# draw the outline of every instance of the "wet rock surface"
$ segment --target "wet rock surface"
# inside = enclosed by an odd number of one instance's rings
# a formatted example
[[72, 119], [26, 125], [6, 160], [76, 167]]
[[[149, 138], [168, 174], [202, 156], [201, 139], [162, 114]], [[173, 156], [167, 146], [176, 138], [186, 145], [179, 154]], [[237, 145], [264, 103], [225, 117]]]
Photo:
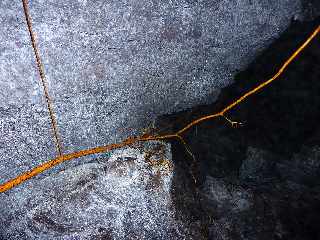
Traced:
[[[176, 165], [185, 170], [185, 175], [180, 174], [180, 178], [174, 179], [173, 185], [186, 181], [195, 195], [194, 208], [199, 209], [196, 213], [189, 211], [189, 219], [194, 218], [194, 222], [200, 221], [207, 239], [278, 239], [310, 239], [314, 240], [319, 239], [320, 205], [320, 131], [318, 123], [320, 116], [320, 67], [320, 40], [319, 35], [290, 66], [280, 78], [233, 109], [226, 115], [229, 119], [244, 123], [241, 127], [233, 128], [223, 117], [198, 124], [183, 136], [195, 157], [197, 164], [193, 167], [193, 161], [180, 142], [173, 142], [173, 159]], [[159, 126], [167, 126], [167, 132], [178, 130], [193, 119], [217, 112], [235, 99], [265, 80], [269, 79], [292, 53], [320, 23], [319, 18], [311, 22], [300, 22], [294, 21], [284, 34], [256, 59], [252, 62], [248, 68], [237, 75], [234, 84], [223, 89], [217, 102], [210, 105], [199, 106], [183, 112], [168, 116], [163, 116], [159, 121]], [[191, 180], [194, 175], [197, 180], [196, 184]]]

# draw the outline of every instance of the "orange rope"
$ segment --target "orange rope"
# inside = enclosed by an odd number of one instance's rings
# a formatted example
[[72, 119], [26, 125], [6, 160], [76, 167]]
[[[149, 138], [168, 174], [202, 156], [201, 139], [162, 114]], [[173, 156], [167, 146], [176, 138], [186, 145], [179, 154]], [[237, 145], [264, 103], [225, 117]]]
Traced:
[[275, 75], [271, 78], [260, 84], [256, 87], [237, 99], [226, 107], [221, 111], [215, 114], [206, 116], [198, 119], [192, 122], [185, 127], [179, 131], [178, 130], [177, 134], [181, 134], [189, 129], [193, 126], [203, 121], [211, 119], [220, 116], [224, 116], [225, 113], [243, 101], [251, 95], [255, 93], [261, 89], [265, 87], [278, 78], [284, 71], [288, 66], [298, 55], [312, 40], [320, 31], [320, 26], [318, 26], [315, 30], [307, 39], [285, 62]]
[[32, 28], [32, 24], [31, 17], [29, 11], [27, 0], [22, 0], [24, 12], [30, 36], [33, 49], [35, 54], [37, 65], [38, 70], [40, 75], [41, 81], [43, 87], [49, 113], [51, 121], [52, 128], [57, 150], [60, 157], [61, 155], [62, 157], [62, 150], [61, 143], [59, 137], [56, 119], [54, 113], [53, 109], [53, 105], [48, 92], [48, 86], [44, 71], [43, 64], [42, 64], [40, 56], [39, 51], [36, 44], [35, 35], [33, 32]]
[[[256, 87], [239, 98], [234, 101], [229, 105], [219, 112], [214, 114], [205, 116], [194, 121], [193, 121], [180, 130], [175, 133], [161, 136], [147, 136], [143, 135], [139, 137], [130, 137], [122, 142], [94, 148], [68, 154], [60, 156], [36, 167], [30, 171], [22, 174], [19, 176], [1, 185], [0, 186], [0, 192], [4, 192], [43, 172], [44, 171], [53, 167], [56, 165], [66, 161], [93, 154], [105, 152], [118, 148], [131, 145], [138, 142], [142, 141], [159, 140], [166, 140], [174, 138], [182, 139], [181, 134], [185, 132], [195, 125], [207, 120], [219, 117], [224, 117], [224, 114], [247, 98], [261, 89], [265, 87], [280, 76], [291, 62], [294, 60], [320, 31], [320, 25], [316, 29], [307, 39], [290, 57], [282, 66], [278, 71], [271, 79], [267, 80]], [[185, 144], [183, 140], [183, 144]]]

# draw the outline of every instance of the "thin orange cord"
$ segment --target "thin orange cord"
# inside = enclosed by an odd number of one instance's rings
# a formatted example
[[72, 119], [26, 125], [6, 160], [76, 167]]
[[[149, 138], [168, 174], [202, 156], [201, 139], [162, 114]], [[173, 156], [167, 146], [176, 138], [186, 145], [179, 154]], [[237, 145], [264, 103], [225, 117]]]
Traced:
[[219, 117], [225, 117], [224, 114], [250, 96], [266, 86], [279, 77], [284, 71], [287, 67], [311, 41], [320, 31], [320, 25], [316, 29], [307, 39], [290, 57], [282, 66], [274, 76], [270, 79], [262, 83], [253, 89], [234, 101], [220, 112], [202, 117], [193, 121], [180, 130], [175, 133], [161, 136], [147, 136], [143, 135], [140, 137], [130, 137], [122, 142], [94, 148], [68, 154], [60, 156], [36, 167], [30, 171], [22, 174], [16, 178], [12, 179], [5, 183], [0, 186], [0, 192], [4, 192], [14, 187], [52, 167], [63, 162], [85, 156], [109, 151], [118, 148], [131, 145], [135, 143], [143, 141], [158, 140], [166, 140], [176, 138], [183, 140], [181, 134], [185, 132], [194, 126], [204, 121]]
[[319, 25], [316, 29], [299, 48], [289, 57], [278, 71], [273, 77], [260, 84], [256, 87], [245, 94], [230, 104], [221, 111], [215, 114], [206, 116], [198, 119], [192, 122], [185, 127], [179, 131], [178, 130], [177, 134], [181, 134], [200, 122], [221, 116], [223, 117], [225, 113], [243, 101], [251, 95], [255, 93], [261, 89], [265, 87], [278, 78], [284, 71], [288, 66], [303, 50], [316, 36], [320, 31], [320, 27]]
[[35, 54], [37, 65], [38, 70], [40, 75], [41, 81], [43, 87], [49, 113], [51, 121], [52, 128], [55, 141], [57, 150], [59, 156], [62, 156], [62, 149], [60, 139], [59, 137], [57, 124], [53, 109], [53, 105], [48, 92], [48, 86], [44, 71], [43, 64], [42, 64], [38, 48], [37, 48], [35, 36], [32, 29], [32, 24], [31, 17], [29, 11], [27, 0], [22, 0], [24, 12], [30, 36], [33, 49]]

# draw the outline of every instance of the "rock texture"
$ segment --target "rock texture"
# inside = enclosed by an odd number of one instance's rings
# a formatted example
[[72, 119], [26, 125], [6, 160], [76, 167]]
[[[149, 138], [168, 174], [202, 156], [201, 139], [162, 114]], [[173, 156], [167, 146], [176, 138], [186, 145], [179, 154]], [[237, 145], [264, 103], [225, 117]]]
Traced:
[[[241, 121], [244, 125], [238, 128], [232, 128], [230, 124], [222, 118], [202, 123], [189, 131], [184, 137], [197, 161], [197, 165], [191, 169], [192, 160], [180, 143], [173, 143], [173, 158], [176, 164], [176, 171], [185, 169], [185, 175], [173, 180], [174, 186], [183, 182], [193, 185], [188, 181], [193, 175], [197, 176], [197, 184], [193, 191], [197, 196], [194, 206], [199, 212], [187, 212], [189, 221], [194, 216], [194, 222], [199, 221], [204, 228], [203, 233], [209, 240], [242, 240], [269, 239], [276, 240], [292, 239], [319, 240], [320, 204], [320, 128], [318, 122], [320, 115], [320, 70], [319, 66], [320, 54], [319, 35], [312, 42], [279, 79], [255, 95], [250, 97], [228, 113], [227, 117], [235, 121]], [[243, 71], [236, 76], [234, 84], [222, 90], [218, 100], [210, 105], [199, 106], [187, 111], [164, 117], [158, 122], [165, 125], [171, 122], [173, 131], [180, 128], [192, 119], [217, 111], [262, 82], [270, 78], [294, 50], [305, 41], [306, 37], [320, 24], [320, 17], [311, 22], [293, 22], [283, 35], [277, 40]]]
[[[264, 172], [265, 177], [259, 181], [258, 178], [264, 174], [258, 166], [256, 169], [255, 179], [250, 178], [240, 178], [242, 181], [230, 181], [229, 177], [222, 179], [213, 178], [208, 176], [204, 185], [205, 187], [204, 191], [206, 200], [205, 205], [211, 214], [212, 221], [209, 225], [209, 239], [230, 239], [234, 240], [239, 239], [299, 239], [314, 240], [319, 239], [318, 227], [320, 208], [319, 204], [320, 198], [320, 190], [318, 186], [320, 177], [319, 173], [320, 145], [309, 148], [306, 147], [292, 158], [285, 161], [285, 164], [279, 163], [277, 158], [269, 158], [265, 164], [271, 169], [267, 172]], [[266, 152], [261, 156], [261, 149], [251, 149], [241, 167], [240, 176], [246, 171], [251, 172], [253, 167], [247, 162], [254, 161], [260, 162], [268, 159], [262, 157], [272, 153]]]
[[[197, 104], [214, 101], [221, 88], [231, 83], [234, 74], [248, 64], [257, 53], [270, 44], [288, 25], [292, 18], [301, 18], [315, 10], [312, 1], [288, 0], [265, 0], [251, 1], [207, 0], [143, 1], [139, 0], [123, 1], [73, 1], [38, 0], [30, 2], [30, 10], [53, 101], [64, 148], [64, 153], [114, 142], [136, 133], [151, 123], [155, 116], [179, 110]], [[1, 77], [0, 110], [1, 122], [0, 135], [5, 137], [1, 152], [0, 177], [2, 182], [42, 161], [56, 156], [48, 117], [44, 122], [47, 112], [23, 13], [21, 1], [2, 0], [0, 4], [1, 14], [0, 59]]]
[[115, 150], [107, 156], [96, 157], [93, 161], [75, 166], [27, 184], [25, 189], [18, 191], [14, 190], [11, 194], [2, 194], [0, 204], [0, 238], [9, 240], [36, 239], [128, 239], [185, 239], [186, 231], [182, 223], [175, 220], [175, 212], [171, 197], [172, 178], [174, 169], [171, 156], [170, 145], [157, 142], [152, 142], [138, 148], [130, 148]]
[[[233, 129], [223, 120], [205, 123], [193, 129], [185, 137], [199, 163], [195, 166], [179, 143], [173, 142], [173, 161], [168, 146], [157, 143], [114, 151], [109, 155], [92, 156], [63, 164], [14, 189], [0, 195], [0, 239], [209, 239], [319, 239], [319, 146], [320, 132], [317, 123], [319, 116], [319, 46], [317, 41], [296, 62], [282, 79], [240, 107], [229, 117], [246, 122], [243, 128]], [[66, 152], [108, 143], [141, 130], [157, 115], [179, 110], [200, 103], [214, 101], [220, 88], [230, 84], [237, 69], [242, 69], [264, 48], [286, 28], [292, 18], [297, 19], [304, 15], [313, 18], [319, 8], [314, 1], [205, 1], [38, 1], [31, 1], [30, 7], [56, 110]], [[55, 155], [47, 112], [44, 104], [20, 2], [0, 1], [1, 20], [0, 53], [1, 82], [0, 109], [0, 183]], [[170, 123], [181, 117], [183, 122], [220, 108], [271, 74], [305, 38], [319, 21], [308, 24], [295, 23], [288, 31], [245, 71], [236, 76], [236, 84], [224, 90], [216, 104], [199, 107], [193, 111], [175, 114], [168, 118]], [[174, 122], [172, 129], [183, 126]]]

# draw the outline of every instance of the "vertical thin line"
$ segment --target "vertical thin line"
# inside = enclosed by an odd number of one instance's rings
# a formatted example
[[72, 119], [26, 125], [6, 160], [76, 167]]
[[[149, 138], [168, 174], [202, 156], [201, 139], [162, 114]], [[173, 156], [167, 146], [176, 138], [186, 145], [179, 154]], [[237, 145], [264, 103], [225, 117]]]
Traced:
[[48, 86], [46, 78], [44, 72], [43, 64], [42, 64], [38, 48], [37, 47], [34, 32], [33, 34], [31, 19], [28, 6], [27, 0], [22, 0], [24, 11], [25, 16], [30, 36], [33, 49], [35, 54], [37, 65], [38, 70], [40, 75], [41, 81], [43, 87], [49, 113], [55, 141], [57, 150], [59, 155], [62, 156], [62, 150], [61, 143], [59, 137], [56, 119], [54, 113], [53, 109], [53, 105], [48, 92]]

